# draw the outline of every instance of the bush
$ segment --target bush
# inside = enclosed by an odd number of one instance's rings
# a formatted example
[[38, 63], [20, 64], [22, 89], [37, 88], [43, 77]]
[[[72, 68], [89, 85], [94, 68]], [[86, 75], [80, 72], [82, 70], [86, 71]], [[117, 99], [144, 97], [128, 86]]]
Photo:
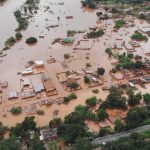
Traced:
[[138, 31], [134, 31], [136, 32], [131, 36], [131, 39], [139, 41], [147, 41], [148, 40], [147, 36], [144, 35]]
[[126, 24], [126, 21], [122, 19], [118, 19], [120, 20], [115, 21], [115, 27], [116, 29], [120, 29], [122, 27]]
[[101, 68], [97, 68], [97, 74], [102, 76], [103, 74], [104, 76], [105, 70], [102, 66]]
[[15, 34], [16, 40], [20, 40], [22, 38], [22, 34], [19, 32], [18, 32]]
[[136, 95], [130, 95], [129, 98], [128, 102], [130, 106], [134, 106], [139, 104], [141, 99], [142, 99], [142, 97], [141, 93], [137, 93]]
[[101, 37], [104, 33], [104, 31], [102, 30], [95, 30], [97, 31], [92, 31], [89, 33], [87, 33], [87, 38], [96, 38]]
[[45, 114], [44, 110], [37, 110], [37, 114], [40, 115], [44, 115]]
[[91, 91], [95, 94], [98, 94], [99, 92], [99, 90], [97, 89]]
[[69, 86], [70, 88], [75, 90], [76, 89], [79, 87], [78, 83], [74, 82], [70, 83]]
[[111, 48], [107, 48], [105, 51], [105, 53], [107, 53], [110, 58], [112, 55], [112, 49]]
[[88, 68], [92, 66], [91, 65], [90, 63], [86, 63], [86, 67]]
[[146, 104], [150, 104], [150, 94], [147, 93], [143, 95], [144, 101]]
[[115, 126], [114, 128], [116, 132], [122, 132], [125, 128], [125, 126], [123, 122], [121, 121], [123, 120], [118, 119], [114, 122]]
[[67, 97], [72, 100], [75, 99], [77, 99], [77, 95], [74, 93], [71, 94]]
[[101, 109], [103, 108], [99, 109], [97, 113], [97, 117], [98, 121], [102, 121], [106, 119], [108, 116], [108, 115], [105, 110], [106, 109]]
[[89, 107], [93, 107], [96, 106], [97, 98], [95, 97], [90, 97], [92, 98], [88, 98], [86, 101], [86, 103]]
[[16, 18], [20, 18], [21, 17], [21, 13], [20, 10], [16, 10], [14, 13], [14, 15]]
[[7, 39], [5, 43], [6, 46], [10, 46], [9, 47], [14, 45], [16, 41], [14, 37], [11, 37]]
[[99, 132], [99, 136], [105, 136], [112, 133], [111, 129], [107, 127], [105, 128], [101, 128]]
[[21, 113], [22, 112], [22, 108], [20, 107], [13, 107], [10, 111], [12, 114], [17, 115]]
[[26, 42], [28, 44], [32, 44], [37, 43], [37, 39], [35, 37], [31, 37], [27, 39]]
[[67, 103], [71, 101], [72, 100], [77, 99], [77, 95], [74, 93], [70, 94], [68, 97], [64, 97], [64, 103]]
[[127, 128], [131, 129], [134, 128], [135, 128], [142, 125], [143, 122], [149, 118], [148, 113], [148, 109], [144, 107], [136, 107], [134, 108], [129, 110], [127, 114], [126, 121], [125, 119]]
[[63, 98], [64, 102], [65, 103], [69, 103], [70, 101], [69, 97], [65, 97]]
[[85, 0], [81, 1], [81, 2], [83, 6], [83, 7], [87, 7], [87, 6], [92, 9], [95, 9], [96, 7], [96, 3], [94, 1], [90, 0]]
[[64, 58], [67, 59], [71, 58], [70, 57], [70, 54], [64, 54]]
[[90, 83], [90, 78], [88, 76], [84, 76], [84, 82], [88, 84]]
[[125, 110], [127, 109], [126, 99], [123, 95], [122, 97], [122, 92], [121, 90], [114, 87], [111, 89], [110, 88], [110, 93], [107, 97], [105, 101], [103, 103], [102, 102], [100, 107], [103, 108], [109, 108], [113, 109], [118, 108]]

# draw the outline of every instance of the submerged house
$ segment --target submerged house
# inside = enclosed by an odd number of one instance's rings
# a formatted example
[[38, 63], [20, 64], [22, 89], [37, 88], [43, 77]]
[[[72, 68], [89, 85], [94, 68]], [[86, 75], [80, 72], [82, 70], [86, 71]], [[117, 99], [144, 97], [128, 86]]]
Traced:
[[57, 92], [55, 85], [54, 85], [52, 80], [48, 75], [44, 74], [42, 74], [41, 77], [42, 82], [44, 87], [47, 93], [48, 92], [52, 92], [56, 94]]
[[149, 37], [150, 35], [150, 26], [146, 26], [144, 27], [140, 27], [139, 30], [140, 31], [147, 34]]
[[41, 130], [40, 133], [41, 134], [39, 138], [40, 138], [41, 141], [46, 140], [44, 141], [51, 140], [55, 140], [57, 137], [57, 128], [52, 128], [54, 129]]
[[67, 38], [69, 37], [65, 38], [64, 37], [63, 42], [67, 44], [68, 43], [73, 43], [74, 41], [74, 39], [72, 38]]

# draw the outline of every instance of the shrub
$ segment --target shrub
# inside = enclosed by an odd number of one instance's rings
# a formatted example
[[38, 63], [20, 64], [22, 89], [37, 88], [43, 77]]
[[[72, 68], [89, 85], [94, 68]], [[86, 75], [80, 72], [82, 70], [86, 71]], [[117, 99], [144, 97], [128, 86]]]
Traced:
[[131, 39], [139, 41], [147, 41], [148, 39], [146, 35], [144, 35], [138, 31], [135, 31], [133, 35], [132, 34]]
[[67, 97], [72, 100], [75, 99], [77, 99], [77, 95], [74, 93], [71, 94]]
[[69, 84], [69, 86], [70, 88], [75, 90], [76, 89], [79, 87], [79, 84], [75, 82], [73, 82]]
[[77, 95], [74, 93], [70, 94], [69, 96], [65, 97], [64, 98], [64, 103], [68, 103], [72, 100], [77, 99]]
[[102, 76], [103, 74], [104, 76], [105, 70], [102, 66], [101, 68], [97, 68], [97, 74]]
[[101, 37], [104, 33], [104, 31], [102, 30], [95, 30], [97, 31], [92, 31], [89, 33], [87, 33], [87, 38], [96, 38]]
[[88, 84], [90, 83], [90, 78], [88, 76], [84, 76], [84, 82]]
[[37, 110], [37, 114], [40, 115], [44, 115], [45, 114], [44, 110]]
[[87, 68], [91, 67], [91, 64], [90, 63], [86, 63], [86, 67], [89, 67]]
[[13, 46], [14, 45], [16, 41], [14, 37], [11, 37], [7, 39], [5, 43], [6, 46]]
[[16, 10], [14, 13], [14, 15], [16, 18], [20, 18], [21, 17], [21, 13], [20, 10]]
[[28, 44], [32, 44], [37, 43], [37, 39], [35, 37], [31, 37], [27, 39], [26, 40], [27, 45]]
[[146, 104], [150, 104], [150, 94], [147, 93], [143, 95], [144, 101]]
[[106, 117], [107, 119], [108, 115], [105, 110], [106, 109], [100, 108], [102, 109], [99, 109], [97, 113], [97, 117], [98, 121], [102, 121], [105, 120]]
[[142, 99], [142, 97], [141, 93], [137, 93], [136, 95], [130, 95], [129, 98], [128, 102], [130, 106], [134, 106], [139, 104], [141, 99]]
[[105, 136], [112, 133], [111, 129], [107, 127], [105, 128], [101, 128], [99, 132], [99, 136]]
[[17, 115], [21, 113], [22, 112], [22, 108], [20, 107], [13, 107], [10, 111], [12, 114]]
[[63, 98], [64, 102], [65, 103], [69, 103], [70, 101], [69, 97], [65, 97]]
[[120, 29], [122, 27], [126, 24], [126, 21], [122, 19], [118, 19], [120, 20], [115, 21], [115, 27], [116, 29]]
[[86, 104], [90, 107], [92, 107], [96, 106], [97, 99], [94, 95], [94, 97], [89, 98], [86, 100]]
[[70, 54], [64, 54], [64, 58], [67, 59], [71, 58], [70, 57]]
[[107, 48], [105, 51], [105, 53], [107, 53], [110, 58], [112, 55], [112, 49], [111, 48]]
[[22, 34], [19, 32], [18, 32], [15, 34], [16, 40], [20, 40], [22, 38]]
[[99, 90], [97, 89], [91, 91], [95, 94], [98, 94], [99, 92]]

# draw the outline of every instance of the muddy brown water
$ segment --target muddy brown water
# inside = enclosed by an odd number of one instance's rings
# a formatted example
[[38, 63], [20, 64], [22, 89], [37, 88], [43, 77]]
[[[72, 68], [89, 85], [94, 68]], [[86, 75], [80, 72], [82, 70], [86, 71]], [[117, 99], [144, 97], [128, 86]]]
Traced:
[[[56, 97], [64, 96], [68, 94], [62, 87], [58, 81], [56, 77], [56, 73], [63, 71], [65, 71], [59, 63], [64, 60], [64, 54], [73, 52], [73, 48], [78, 40], [82, 39], [83, 34], [75, 36], [75, 41], [73, 46], [64, 46], [57, 43], [53, 45], [50, 43], [56, 38], [62, 38], [66, 37], [67, 30], [88, 30], [89, 27], [97, 26], [103, 26], [107, 25], [107, 32], [111, 34], [110, 30], [112, 30], [113, 20], [103, 21], [101, 23], [97, 21], [96, 12], [92, 10], [83, 8], [81, 6], [80, 0], [41, 0], [40, 4], [40, 8], [35, 16], [29, 20], [29, 25], [28, 29], [22, 32], [23, 36], [22, 40], [18, 42], [10, 49], [4, 52], [8, 55], [4, 58], [0, 58], [4, 61], [0, 65], [0, 81], [8, 81], [9, 85], [7, 89], [3, 90], [3, 98], [4, 104], [0, 105], [0, 121], [9, 126], [14, 125], [18, 122], [20, 122], [25, 118], [25, 114], [17, 116], [13, 116], [7, 111], [11, 108], [6, 105], [14, 104], [20, 102], [16, 106], [20, 105], [23, 107], [28, 106], [36, 100], [30, 101], [22, 100], [15, 100], [11, 102], [7, 100], [9, 92], [14, 91], [20, 91], [20, 80], [21, 76], [16, 74], [19, 72], [24, 71], [26, 63], [30, 60], [43, 60], [45, 64], [45, 67], [48, 73], [54, 82], [59, 93]], [[120, 29], [118, 33], [113, 33], [110, 36], [106, 35], [96, 40], [96, 42], [92, 49], [88, 51], [75, 51], [79, 58], [79, 59], [73, 61], [68, 64], [70, 70], [75, 69], [80, 70], [78, 69], [85, 68], [86, 63], [90, 62], [92, 66], [91, 69], [95, 71], [97, 67], [103, 67], [106, 69], [106, 73], [103, 78], [104, 78], [106, 84], [113, 82], [111, 77], [108, 71], [112, 68], [111, 61], [105, 53], [105, 49], [108, 47], [104, 45], [104, 41], [105, 42], [113, 40], [119, 36], [125, 40], [129, 41], [130, 35], [139, 27], [137, 26], [142, 26], [138, 20], [136, 20], [136, 27], [125, 29], [127, 28]], [[16, 35], [14, 31], [17, 26], [17, 23], [13, 14], [13, 12], [17, 9], [22, 5], [24, 1], [16, 0], [8, 0], [0, 6], [0, 17], [1, 21], [0, 26], [0, 49], [2, 49], [5, 41], [8, 37]], [[38, 126], [47, 125], [49, 120], [53, 118], [53, 111], [57, 109], [59, 112], [58, 116], [63, 118], [64, 116], [74, 110], [74, 107], [79, 104], [85, 104], [85, 99], [93, 95], [91, 89], [84, 89], [84, 90], [77, 92], [79, 98], [67, 105], [54, 105], [49, 108], [43, 106], [41, 109], [45, 110], [45, 115], [41, 117], [36, 115], [36, 119]], [[31, 36], [37, 37], [38, 43], [33, 46], [29, 46], [25, 44], [25, 39]], [[104, 99], [108, 93], [101, 90], [100, 86], [98, 97]], [[149, 51], [150, 42], [146, 43], [146, 45], [142, 43], [147, 49], [139, 50], [139, 54]], [[59, 62], [52, 64], [47, 64], [47, 60], [52, 56]], [[39, 81], [39, 77], [37, 76], [27, 77], [30, 78], [34, 78], [34, 82]], [[47, 29], [45, 28], [52, 25], [59, 25], [59, 27]], [[73, 16], [73, 19], [66, 19], [66, 16]], [[129, 32], [128, 36], [125, 36], [125, 32], [127, 32], [123, 30], [127, 30]], [[38, 35], [44, 35], [44, 39], [40, 39]], [[44, 11], [48, 5], [50, 8], [48, 11]], [[86, 59], [86, 54], [89, 53], [89, 60]], [[3, 113], [7, 113], [7, 117], [2, 117]], [[56, 19], [59, 15], [60, 20]], [[64, 3], [64, 5], [60, 5], [60, 3]], [[120, 36], [121, 33], [124, 36]], [[51, 12], [55, 14], [49, 13]], [[147, 25], [146, 23], [143, 25]]]

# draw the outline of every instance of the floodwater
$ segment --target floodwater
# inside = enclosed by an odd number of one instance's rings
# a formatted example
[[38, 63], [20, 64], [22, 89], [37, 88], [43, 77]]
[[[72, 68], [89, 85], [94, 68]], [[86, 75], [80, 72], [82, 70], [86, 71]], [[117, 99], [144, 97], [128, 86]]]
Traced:
[[[40, 0], [40, 8], [35, 16], [29, 20], [29, 25], [28, 29], [22, 32], [23, 36], [22, 40], [18, 42], [10, 49], [4, 52], [7, 56], [0, 59], [4, 61], [0, 65], [0, 81], [8, 81], [9, 85], [7, 89], [4, 90], [2, 96], [5, 103], [0, 105], [0, 119], [4, 124], [9, 126], [14, 125], [18, 122], [21, 122], [25, 116], [24, 112], [22, 115], [12, 116], [9, 112], [11, 105], [26, 107], [33, 103], [39, 101], [37, 100], [28, 101], [24, 100], [14, 100], [11, 102], [7, 100], [9, 92], [14, 91], [20, 92], [20, 80], [22, 77], [16, 73], [23, 71], [25, 68], [26, 63], [30, 60], [43, 60], [47, 71], [54, 83], [59, 94], [56, 97], [66, 96], [68, 93], [64, 91], [64, 90], [58, 81], [56, 77], [56, 73], [63, 72], [64, 70], [60, 64], [64, 59], [64, 53], [73, 53], [73, 48], [78, 40], [82, 39], [83, 34], [79, 34], [75, 36], [75, 41], [73, 46], [63, 46], [59, 44], [50, 45], [55, 38], [63, 38], [67, 36], [67, 30], [88, 30], [89, 27], [99, 26], [103, 26], [107, 27], [107, 34], [100, 38], [96, 40], [95, 44], [91, 50], [87, 51], [75, 51], [79, 58], [79, 59], [73, 61], [68, 64], [70, 69], [78, 69], [85, 68], [86, 63], [91, 63], [92, 67], [89, 69], [94, 70], [98, 67], [103, 67], [107, 70], [104, 76], [104, 83], [108, 83], [113, 82], [111, 77], [108, 71], [112, 68], [111, 64], [113, 60], [109, 59], [105, 52], [106, 47], [107, 49], [107, 43], [105, 46], [104, 44], [118, 37], [118, 36], [128, 41], [131, 34], [137, 29], [140, 24], [139, 21], [136, 21], [136, 27], [127, 30], [129, 31], [128, 36], [125, 35], [125, 29], [121, 29], [118, 33], [111, 33], [112, 25], [114, 24], [113, 20], [103, 21], [101, 23], [97, 21], [96, 11], [83, 8], [82, 9], [80, 0]], [[0, 17], [1, 21], [0, 26], [0, 49], [2, 49], [4, 45], [5, 40], [10, 37], [15, 35], [14, 31], [17, 27], [17, 23], [12, 13], [22, 5], [24, 1], [16, 0], [8, 0], [0, 5]], [[50, 107], [45, 107], [39, 108], [45, 110], [45, 116], [40, 116], [36, 115], [36, 119], [38, 126], [47, 125], [50, 120], [53, 119], [53, 110], [59, 110], [58, 117], [62, 118], [67, 114], [74, 110], [74, 107], [79, 104], [84, 105], [87, 98], [93, 95], [91, 89], [84, 89], [84, 90], [77, 92], [78, 96], [78, 99], [69, 103], [68, 105], [53, 105]], [[25, 44], [25, 39], [31, 36], [37, 37], [38, 43], [33, 46], [29, 46]], [[108, 93], [103, 91], [99, 88], [100, 91], [98, 95], [97, 94], [98, 98], [105, 99]], [[57, 61], [57, 63], [51, 64], [47, 64], [47, 60], [50, 56], [54, 57]], [[52, 25], [59, 25], [59, 27], [46, 29]], [[66, 19], [66, 16], [73, 16], [73, 19]], [[39, 38], [38, 39], [39, 35], [44, 35], [44, 39]], [[7, 113], [7, 117], [2, 117], [3, 113]], [[86, 56], [89, 52], [89, 58], [87, 61]], [[47, 6], [49, 6], [49, 10], [45, 11]], [[140, 51], [140, 53], [144, 53], [146, 51]], [[58, 21], [58, 15], [61, 18]], [[124, 34], [123, 38], [120, 34]], [[149, 40], [147, 44], [149, 46]], [[37, 77], [37, 82], [39, 79]]]

